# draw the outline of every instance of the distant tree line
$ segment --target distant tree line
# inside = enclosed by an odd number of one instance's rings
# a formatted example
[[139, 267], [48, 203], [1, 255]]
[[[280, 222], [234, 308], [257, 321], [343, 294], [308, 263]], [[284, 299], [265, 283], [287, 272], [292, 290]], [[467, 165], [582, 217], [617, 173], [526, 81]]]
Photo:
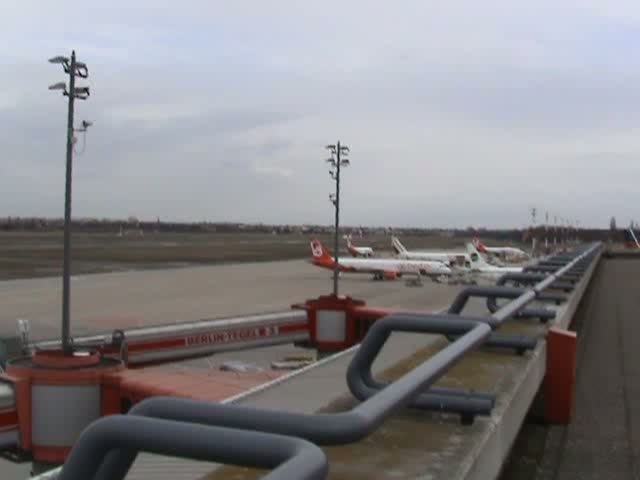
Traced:
[[[152, 221], [142, 221], [132, 216], [126, 219], [80, 218], [73, 219], [72, 224], [74, 232], [91, 233], [112, 233], [116, 234], [132, 230], [141, 231], [146, 234], [171, 232], [176, 233], [233, 233], [308, 234], [327, 234], [333, 232], [333, 225], [294, 225], [252, 224], [232, 222], [177, 222], [156, 220]], [[520, 242], [528, 241], [534, 236], [540, 240], [544, 239], [545, 235], [551, 240], [555, 235], [559, 240], [568, 231], [540, 226], [535, 229], [491, 229], [470, 227], [455, 229], [433, 228], [419, 228], [405, 227], [401, 228], [350, 226], [341, 226], [341, 234], [351, 234], [364, 237], [371, 234], [424, 235], [439, 235], [457, 238], [468, 238], [476, 235], [500, 241]], [[62, 231], [64, 223], [63, 218], [15, 217], [0, 218], [0, 231], [11, 232], [51, 232]], [[622, 232], [614, 229], [616, 223], [612, 222], [609, 229], [580, 229], [579, 236], [583, 241], [607, 240], [613, 235], [613, 240], [622, 240], [623, 236]]]

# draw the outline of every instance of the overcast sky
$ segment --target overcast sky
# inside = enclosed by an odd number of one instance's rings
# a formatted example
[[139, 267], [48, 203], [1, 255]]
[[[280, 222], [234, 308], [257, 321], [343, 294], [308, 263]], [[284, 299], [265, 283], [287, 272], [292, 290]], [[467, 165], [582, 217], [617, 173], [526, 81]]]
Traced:
[[65, 79], [61, 68], [46, 61], [51, 56], [69, 53], [73, 47], [90, 70], [91, 99], [77, 104], [76, 120], [94, 120], [83, 153], [74, 158], [74, 216], [124, 217], [132, 215], [147, 219], [331, 224], [334, 213], [327, 197], [333, 187], [326, 163], [324, 145], [340, 140], [350, 146], [352, 165], [343, 172], [343, 223], [398, 226], [523, 226], [530, 221], [529, 207], [537, 206], [539, 213], [575, 218], [585, 225], [606, 227], [612, 214], [621, 225], [639, 217], [640, 154], [640, 1], [571, 0], [505, 1], [263, 1], [111, 1], [87, 8], [92, 2], [4, 0], [0, 9], [0, 73], [0, 215], [63, 216], [66, 98], [47, 90], [48, 85]]

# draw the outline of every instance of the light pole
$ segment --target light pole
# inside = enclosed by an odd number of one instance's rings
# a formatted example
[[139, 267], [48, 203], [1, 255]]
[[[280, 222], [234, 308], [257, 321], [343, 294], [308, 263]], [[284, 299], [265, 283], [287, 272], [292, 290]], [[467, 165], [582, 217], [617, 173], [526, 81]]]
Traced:
[[547, 210], [545, 213], [545, 240], [544, 238], [545, 246], [545, 253], [548, 253], [548, 230], [549, 218], [549, 214]]
[[537, 244], [536, 240], [536, 217], [537, 211], [536, 207], [531, 207], [530, 212], [531, 212], [532, 222], [532, 254], [533, 256], [537, 256], [536, 248]]
[[334, 244], [334, 275], [333, 279], [334, 287], [334, 296], [338, 297], [339, 253], [339, 223], [340, 201], [340, 175], [342, 166], [347, 166], [350, 164], [349, 159], [343, 157], [349, 154], [349, 148], [338, 141], [335, 145], [327, 145], [326, 148], [331, 152], [331, 157], [326, 160], [331, 166], [329, 173], [331, 177], [335, 180], [336, 185], [335, 194], [331, 194], [329, 197], [335, 208], [335, 221]]
[[570, 239], [571, 243], [574, 243], [575, 241], [575, 223], [573, 219], [569, 219], [569, 225]]
[[[50, 63], [62, 65], [64, 70], [69, 76], [69, 90], [63, 81], [50, 86], [49, 90], [61, 90], [64, 96], [68, 97], [67, 139], [66, 150], [65, 208], [64, 231], [63, 289], [62, 308], [62, 351], [67, 355], [72, 353], [72, 349], [70, 337], [70, 278], [71, 256], [71, 201], [72, 179], [72, 163], [74, 136], [74, 99], [86, 100], [89, 96], [89, 87], [75, 87], [75, 77], [88, 78], [88, 70], [86, 64], [76, 60], [75, 51], [72, 51], [71, 57], [58, 56], [48, 59]], [[83, 122], [83, 127], [86, 132], [87, 124]]]

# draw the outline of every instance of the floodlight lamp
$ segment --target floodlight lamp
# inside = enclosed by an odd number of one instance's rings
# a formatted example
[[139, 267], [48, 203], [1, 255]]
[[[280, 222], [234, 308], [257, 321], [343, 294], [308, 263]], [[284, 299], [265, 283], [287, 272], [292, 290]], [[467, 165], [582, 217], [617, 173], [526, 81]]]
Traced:
[[341, 165], [346, 166], [350, 165], [350, 161], [347, 159], [343, 159], [345, 160], [341, 160]]
[[86, 70], [76, 70], [75, 75], [81, 78], [88, 78], [88, 71]]
[[53, 64], [64, 64], [69, 62], [69, 60], [67, 57], [61, 56], [57, 56], [50, 58], [48, 61]]
[[81, 124], [83, 129], [85, 129], [93, 125], [93, 122], [89, 121], [83, 120]]
[[328, 149], [334, 153], [335, 153], [336, 149], [336, 146], [334, 145], [326, 145], [325, 148]]
[[48, 87], [49, 90], [66, 90], [66, 84], [63, 82], [58, 82]]
[[77, 96], [79, 94], [82, 95], [86, 95], [88, 96], [90, 94], [88, 85], [84, 87], [78, 87], [74, 88], [74, 92]]
[[81, 62], [77, 62], [76, 65], [76, 70], [74, 74], [82, 78], [87, 78], [88, 76], [88, 70], [87, 65]]
[[345, 152], [349, 152], [350, 151], [348, 146], [342, 146], [340, 147], [341, 151]]

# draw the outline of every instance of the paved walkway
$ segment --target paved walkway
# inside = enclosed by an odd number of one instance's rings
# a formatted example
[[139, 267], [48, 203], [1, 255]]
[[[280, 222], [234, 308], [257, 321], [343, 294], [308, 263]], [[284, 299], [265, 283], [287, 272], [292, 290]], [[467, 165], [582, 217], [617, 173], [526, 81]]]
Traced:
[[589, 295], [576, 318], [579, 335], [578, 368], [574, 419], [567, 429], [563, 449], [555, 474], [555, 480], [589, 480], [593, 479], [640, 480], [640, 288], [640, 260], [612, 259], [603, 260]]

